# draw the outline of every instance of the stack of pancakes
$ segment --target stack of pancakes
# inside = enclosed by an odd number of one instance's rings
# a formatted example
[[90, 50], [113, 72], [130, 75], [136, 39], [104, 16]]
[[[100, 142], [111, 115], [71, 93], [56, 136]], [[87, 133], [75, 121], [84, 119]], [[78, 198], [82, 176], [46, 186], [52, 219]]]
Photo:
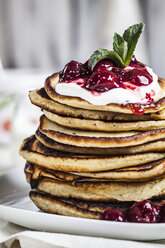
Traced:
[[[153, 201], [160, 202], [163, 198], [165, 194], [165, 98], [164, 88], [165, 82], [162, 78], [158, 80], [161, 87], [161, 91], [159, 99], [156, 103], [143, 106], [137, 105], [123, 105], [111, 104], [104, 106], [99, 106], [93, 105], [84, 100], [79, 98], [59, 95], [55, 91], [55, 85], [58, 81], [59, 75], [57, 73], [46, 79], [44, 88], [30, 92], [30, 99], [33, 104], [39, 107], [43, 110], [43, 114], [40, 119], [40, 125], [34, 136], [27, 138], [23, 143], [20, 149], [20, 153], [26, 160], [25, 172], [27, 180], [31, 185], [30, 197], [35, 204], [41, 209], [47, 212], [65, 215], [92, 218], [100, 218], [100, 214], [106, 209], [110, 207], [126, 209], [134, 202], [149, 199]], [[132, 114], [131, 107], [138, 108], [144, 108], [144, 114], [140, 115]]]

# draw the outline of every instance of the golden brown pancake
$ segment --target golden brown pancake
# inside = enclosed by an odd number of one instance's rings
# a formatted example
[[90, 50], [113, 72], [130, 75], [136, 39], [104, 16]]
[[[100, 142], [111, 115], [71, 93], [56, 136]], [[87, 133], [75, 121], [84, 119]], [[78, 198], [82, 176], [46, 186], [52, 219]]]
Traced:
[[97, 120], [108, 121], [116, 121], [120, 122], [121, 121], [128, 121], [126, 122], [135, 121], [159, 120], [164, 119], [165, 119], [165, 109], [163, 109], [154, 113], [142, 114], [144, 115], [127, 114], [114, 112], [104, 111], [95, 111], [77, 108], [76, 108], [59, 103], [58, 102], [51, 99], [46, 93], [44, 88], [41, 88], [41, 89], [29, 92], [29, 97], [32, 103], [37, 106], [43, 109], [48, 111], [59, 115], [65, 117], [69, 117], [83, 119]]
[[165, 172], [165, 159], [163, 159], [152, 163], [144, 164], [139, 166], [129, 167], [114, 170], [106, 171], [91, 173], [70, 172], [56, 171], [44, 168], [27, 162], [25, 168], [25, 173], [31, 173], [31, 177], [33, 181], [37, 181], [42, 176], [48, 177], [49, 178], [53, 178], [61, 181], [73, 183], [78, 182], [93, 182], [114, 181], [128, 181], [126, 182], [135, 181], [145, 181], [164, 176]]
[[43, 134], [57, 142], [69, 145], [77, 146], [82, 147], [89, 147], [106, 148], [123, 147], [134, 146], [138, 145], [157, 140], [160, 140], [165, 138], [165, 128], [161, 129], [159, 129], [143, 132], [138, 131], [120, 132], [103, 132], [85, 131], [63, 127], [49, 120], [44, 116], [42, 116], [40, 120], [40, 122], [39, 131]]
[[78, 129], [83, 130], [95, 131], [112, 132], [131, 131], [146, 131], [156, 129], [165, 128], [165, 120], [149, 121], [128, 122], [108, 122], [97, 120], [93, 120], [76, 118], [68, 117], [64, 117], [54, 113], [49, 112], [45, 110], [43, 112], [46, 117], [51, 121], [55, 122], [59, 125], [70, 128]]
[[[56, 92], [55, 90], [55, 86], [59, 79], [59, 74], [53, 74], [53, 75], [47, 78], [45, 82], [45, 87], [44, 87], [49, 97], [58, 102], [63, 104], [77, 108], [92, 110], [97, 110], [115, 112], [123, 113], [132, 114], [131, 107], [132, 106], [141, 107], [142, 105], [138, 104], [129, 104], [123, 105], [115, 104], [101, 105], [103, 106], [94, 105], [78, 97], [74, 97], [61, 95]], [[165, 80], [161, 78], [159, 78], [159, 84], [161, 89], [160, 92], [157, 102], [150, 104], [143, 105], [144, 106], [144, 113], [149, 113], [156, 112], [165, 108]]]
[[[141, 200], [164, 196], [165, 192], [165, 186], [164, 188], [165, 181], [165, 177], [144, 182], [118, 182], [114, 181], [106, 182], [86, 182], [80, 181], [73, 183], [68, 182], [45, 176], [41, 176], [38, 183], [35, 188], [40, 191], [50, 194], [50, 195], [67, 199], [74, 198], [72, 199], [77, 199], [89, 201], [123, 201], [121, 202], [128, 201], [143, 201]], [[28, 182], [30, 179], [29, 174], [26, 174]]]
[[[79, 199], [68, 197], [64, 197], [52, 195], [39, 190], [38, 188], [38, 184], [40, 184], [40, 180], [47, 177], [51, 179], [55, 178], [54, 171], [52, 171], [46, 172], [38, 167], [31, 164], [27, 163], [25, 168], [25, 172], [27, 180], [30, 184], [32, 179], [34, 180], [34, 179], [38, 178], [38, 170], [40, 171], [40, 175], [38, 180], [35, 186], [31, 184], [32, 188], [35, 188], [30, 193], [31, 198], [38, 207], [44, 211], [51, 213], [55, 213], [64, 215], [81, 217], [92, 218], [99, 218], [100, 214], [104, 211], [110, 207], [125, 210], [130, 207], [133, 203], [132, 201], [128, 202], [127, 200], [126, 202], [120, 201], [90, 201]], [[156, 197], [155, 199], [157, 203], [158, 204], [163, 203], [163, 199]], [[76, 187], [76, 183], [72, 184], [74, 183], [71, 184]], [[63, 179], [63, 175], [60, 179], [61, 180]]]
[[97, 155], [86, 155], [70, 153], [65, 153], [49, 148], [45, 147], [43, 144], [36, 140], [36, 139], [33, 135], [27, 139], [23, 141], [20, 149], [20, 153], [26, 160], [30, 162], [46, 168], [54, 170], [78, 172], [89, 172], [104, 171], [121, 168], [144, 164], [159, 160], [164, 158], [165, 154], [161, 153], [147, 153], [127, 155], [123, 156]]
[[[100, 180], [105, 180], [126, 181], [139, 181], [150, 180], [154, 178], [161, 177], [165, 175], [165, 159], [164, 159], [151, 163], [146, 164], [130, 167], [122, 168], [117, 170], [113, 170], [101, 172], [89, 173], [73, 173], [79, 176], [92, 178], [96, 181], [102, 179]], [[85, 182], [85, 179], [81, 179], [82, 181], [84, 180]]]
[[[71, 216], [85, 218], [100, 219], [100, 216], [102, 212], [111, 207], [111, 208], [115, 208], [120, 209], [125, 211], [134, 203], [132, 202], [125, 203], [119, 202], [100, 202], [82, 201], [74, 199], [67, 199], [54, 196], [51, 195], [37, 190], [34, 190], [30, 192], [30, 196], [31, 200], [35, 203], [37, 207], [46, 212], [54, 214], [58, 214], [67, 216]], [[164, 200], [160, 200], [156, 203], [160, 205], [164, 203]]]
[[50, 148], [58, 150], [65, 152], [77, 153], [84, 154], [97, 154], [104, 155], [108, 154], [113, 155], [124, 155], [141, 153], [150, 152], [164, 152], [165, 150], [165, 140], [163, 140], [155, 141], [136, 146], [129, 147], [115, 148], [98, 148], [94, 147], [90, 148], [84, 147], [78, 147], [70, 145], [59, 143], [49, 138], [45, 135], [40, 132], [39, 129], [38, 129], [35, 134], [36, 137], [41, 143]]
[[31, 191], [30, 193], [30, 197], [31, 199], [35, 204], [38, 208], [46, 212], [54, 214], [58, 214], [68, 216], [78, 217], [85, 218], [99, 219], [101, 214], [101, 213], [97, 211], [93, 211], [89, 209], [79, 208], [81, 207], [77, 206], [70, 201], [57, 197], [38, 191]]

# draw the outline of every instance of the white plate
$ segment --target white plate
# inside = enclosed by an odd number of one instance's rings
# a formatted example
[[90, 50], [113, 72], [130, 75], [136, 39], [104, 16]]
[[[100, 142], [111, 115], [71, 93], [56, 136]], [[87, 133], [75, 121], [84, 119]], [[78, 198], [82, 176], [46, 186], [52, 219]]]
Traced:
[[16, 169], [5, 175], [0, 178], [0, 218], [13, 223], [26, 227], [38, 230], [42, 230], [52, 232], [60, 232], [64, 233], [84, 235], [102, 237], [107, 237], [124, 239], [135, 240], [150, 240], [165, 239], [165, 224], [151, 224], [129, 223], [110, 222], [106, 221], [69, 217], [63, 216], [44, 213], [38, 210], [33, 203], [29, 200], [28, 193], [30, 188], [26, 182], [24, 174], [22, 169]]

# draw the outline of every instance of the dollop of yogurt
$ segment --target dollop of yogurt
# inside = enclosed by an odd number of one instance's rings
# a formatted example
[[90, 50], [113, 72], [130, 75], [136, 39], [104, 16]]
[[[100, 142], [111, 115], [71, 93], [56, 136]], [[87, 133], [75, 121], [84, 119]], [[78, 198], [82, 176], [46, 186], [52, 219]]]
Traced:
[[[88, 84], [90, 77], [80, 77], [70, 80], [64, 81], [60, 81], [55, 85], [55, 90], [58, 94], [67, 96], [78, 97], [85, 100], [94, 105], [106, 105], [111, 103], [118, 104], [147, 104], [155, 102], [157, 98], [160, 91], [160, 87], [158, 81], [158, 77], [149, 66], [145, 66], [145, 69], [143, 68], [149, 74], [152, 79], [150, 83], [145, 83], [146, 78], [142, 76], [138, 76], [140, 80], [143, 80], [143, 84], [138, 84], [130, 82], [126, 77], [122, 82], [123, 78], [120, 83], [114, 82], [115, 86], [110, 89], [105, 88], [103, 92], [96, 90], [97, 91], [88, 89]], [[132, 70], [137, 69], [136, 65], [132, 65], [126, 67], [123, 69], [124, 73]], [[107, 70], [112, 71], [112, 67]], [[96, 71], [92, 73], [97, 73]]]

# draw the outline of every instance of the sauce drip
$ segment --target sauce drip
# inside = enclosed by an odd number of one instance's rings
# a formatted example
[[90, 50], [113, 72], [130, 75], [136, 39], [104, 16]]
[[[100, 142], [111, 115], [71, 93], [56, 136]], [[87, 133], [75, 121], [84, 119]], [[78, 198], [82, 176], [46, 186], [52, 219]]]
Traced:
[[133, 112], [133, 114], [137, 115], [141, 115], [144, 114], [144, 105], [130, 104], [128, 104], [129, 109]]

